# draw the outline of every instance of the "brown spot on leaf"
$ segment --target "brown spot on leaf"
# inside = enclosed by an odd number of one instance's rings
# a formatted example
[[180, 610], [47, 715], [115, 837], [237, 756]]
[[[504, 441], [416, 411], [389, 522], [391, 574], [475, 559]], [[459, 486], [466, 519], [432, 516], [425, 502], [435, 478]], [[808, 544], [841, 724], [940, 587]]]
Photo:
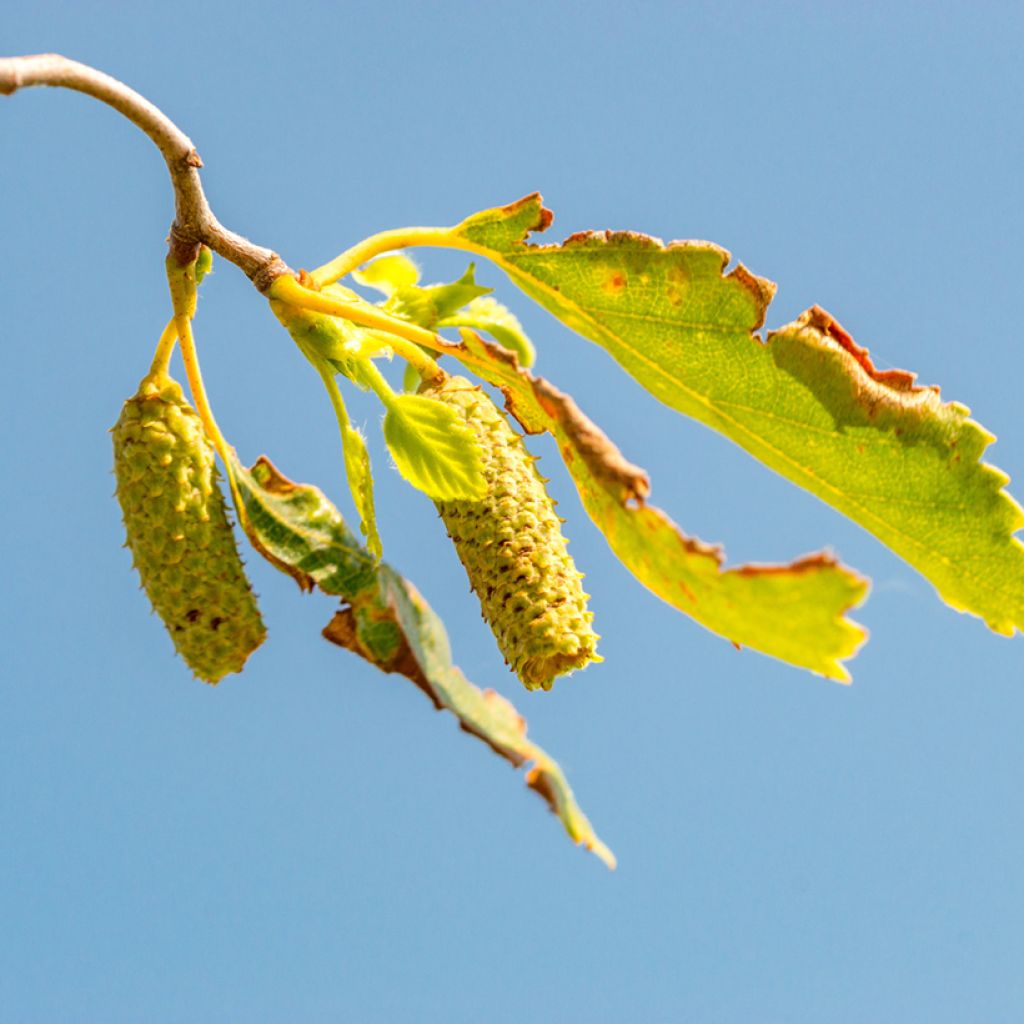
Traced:
[[602, 283], [602, 289], [608, 294], [614, 296], [618, 296], [624, 291], [627, 282], [625, 274], [620, 271], [614, 271], [606, 275]]

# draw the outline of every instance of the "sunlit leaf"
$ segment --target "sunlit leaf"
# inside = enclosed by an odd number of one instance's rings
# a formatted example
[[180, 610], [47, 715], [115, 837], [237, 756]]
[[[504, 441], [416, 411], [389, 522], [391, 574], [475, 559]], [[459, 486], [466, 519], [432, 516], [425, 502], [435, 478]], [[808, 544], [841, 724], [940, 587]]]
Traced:
[[389, 296], [401, 288], [416, 285], [420, 277], [419, 269], [408, 256], [399, 251], [382, 255], [351, 274], [354, 280], [361, 285], [374, 288]]
[[516, 316], [502, 304], [490, 296], [475, 299], [463, 309], [438, 322], [437, 327], [470, 328], [490, 334], [499, 344], [516, 355], [520, 366], [528, 368], [534, 364], [536, 354], [534, 346]]
[[384, 437], [397, 467], [405, 479], [432, 498], [442, 500], [481, 498], [487, 486], [482, 473], [479, 447], [473, 432], [454, 410], [444, 404], [424, 396], [405, 394], [395, 396], [389, 405], [383, 424]]
[[646, 472], [631, 463], [571, 399], [548, 382], [519, 368], [510, 353], [465, 330], [462, 343], [450, 351], [468, 367], [504, 392], [508, 409], [528, 433], [548, 432], [554, 436], [588, 513], [605, 535], [614, 552], [642, 583], [665, 601], [731, 641], [841, 681], [850, 678], [840, 661], [853, 655], [864, 639], [864, 631], [843, 614], [862, 600], [868, 587], [864, 580], [826, 554], [808, 556], [788, 565], [756, 565], [722, 569], [722, 551], [683, 534], [663, 511], [645, 502], [650, 489]]
[[[382, 307], [390, 314], [432, 330], [446, 318], [455, 314], [474, 300], [490, 293], [490, 288], [475, 284], [475, 266], [470, 264], [462, 277], [453, 282], [422, 287], [412, 283], [393, 287], [376, 284], [377, 289], [386, 291], [388, 297]], [[361, 271], [352, 275], [362, 283], [367, 283], [366, 276], [380, 261], [374, 261]], [[382, 258], [390, 260], [396, 257], [390, 255]]]
[[438, 708], [453, 712], [463, 730], [477, 737], [517, 768], [526, 767], [526, 783], [543, 797], [575, 842], [594, 852], [608, 867], [615, 867], [615, 857], [600, 840], [578, 805], [560, 767], [547, 753], [527, 738], [525, 721], [503, 696], [470, 683], [453, 663], [445, 627], [412, 585], [384, 563], [377, 562], [348, 529], [339, 512], [317, 488], [290, 482], [264, 457], [249, 470], [236, 461], [233, 467], [245, 513], [243, 518], [249, 538], [260, 553], [307, 590], [315, 588], [342, 599], [342, 608], [323, 631], [327, 639], [360, 655], [383, 671], [402, 674], [418, 686]]
[[363, 435], [357, 429], [346, 425], [341, 432], [347, 479], [360, 520], [361, 531], [365, 537], [368, 549], [374, 557], [380, 558], [382, 554], [382, 545], [377, 526], [375, 510], [372, 470], [369, 453]]
[[1024, 511], [1003, 489], [1008, 477], [979, 458], [994, 437], [970, 419], [963, 404], [941, 402], [937, 388], [920, 386], [904, 371], [881, 371], [828, 314], [816, 307], [763, 341], [757, 334], [775, 286], [738, 265], [726, 274], [730, 254], [709, 242], [662, 242], [636, 233], [591, 232], [574, 235], [558, 246], [526, 245], [528, 233], [546, 228], [552, 218], [537, 195], [473, 216], [452, 230], [449, 243], [493, 259], [528, 294], [579, 333], [599, 344], [658, 399], [728, 436], [773, 469], [813, 493], [871, 531], [929, 579], [949, 605], [981, 616], [993, 630], [1007, 635], [1024, 626], [1024, 548], [1014, 534], [1024, 523]]

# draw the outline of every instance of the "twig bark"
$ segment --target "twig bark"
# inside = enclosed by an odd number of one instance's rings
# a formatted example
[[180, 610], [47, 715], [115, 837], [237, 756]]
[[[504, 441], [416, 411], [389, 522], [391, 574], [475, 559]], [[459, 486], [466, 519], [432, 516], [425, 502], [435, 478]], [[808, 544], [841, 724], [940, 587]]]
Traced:
[[143, 131], [159, 149], [168, 167], [175, 196], [175, 216], [168, 239], [171, 255], [181, 266], [194, 261], [200, 244], [206, 244], [215, 252], [240, 268], [261, 291], [266, 291], [279, 276], [294, 273], [277, 254], [226, 229], [215, 217], [204, 194], [199, 171], [202, 161], [191, 140], [156, 106], [121, 82], [91, 67], [55, 54], [0, 58], [0, 94], [11, 95], [19, 89], [34, 86], [55, 86], [79, 91], [111, 106]]

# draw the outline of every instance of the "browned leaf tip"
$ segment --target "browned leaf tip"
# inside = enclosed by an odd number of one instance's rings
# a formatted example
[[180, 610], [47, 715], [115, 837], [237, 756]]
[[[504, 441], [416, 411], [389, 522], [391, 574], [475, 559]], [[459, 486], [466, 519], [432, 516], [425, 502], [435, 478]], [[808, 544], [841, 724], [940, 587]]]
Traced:
[[543, 206], [543, 198], [539, 192], [533, 192], [519, 199], [500, 208], [500, 212], [511, 218], [516, 216], [524, 208], [535, 205], [537, 209], [536, 220], [525, 230], [524, 235], [534, 232], [543, 232], [547, 230], [554, 218], [553, 211]]
[[404, 635], [394, 653], [384, 661], [374, 657], [359, 640], [356, 616], [351, 606], [343, 605], [321, 632], [325, 639], [362, 657], [384, 672], [402, 674], [426, 694], [437, 710], [442, 710], [444, 706], [420, 667]]
[[[261, 455], [256, 461], [249, 471], [260, 486], [273, 495], [286, 497], [297, 489], [298, 485], [283, 475], [266, 455]], [[264, 546], [256, 533], [249, 528], [243, 516], [243, 524], [250, 541], [259, 554], [281, 571], [292, 577], [304, 592], [312, 592], [316, 583], [311, 576], [295, 566], [277, 557]]]

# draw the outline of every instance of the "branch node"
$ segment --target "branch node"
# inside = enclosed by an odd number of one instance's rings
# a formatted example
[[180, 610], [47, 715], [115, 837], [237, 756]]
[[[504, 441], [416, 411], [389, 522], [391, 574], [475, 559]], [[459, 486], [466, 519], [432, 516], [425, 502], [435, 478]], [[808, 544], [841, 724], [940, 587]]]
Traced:
[[198, 257], [201, 245], [201, 241], [190, 234], [182, 230], [176, 220], [171, 226], [167, 239], [170, 255], [178, 266], [184, 267], [194, 262]]
[[266, 294], [277, 279], [288, 274], [294, 276], [294, 272], [290, 268], [276, 253], [271, 253], [268, 259], [248, 275], [253, 284], [261, 293]]

